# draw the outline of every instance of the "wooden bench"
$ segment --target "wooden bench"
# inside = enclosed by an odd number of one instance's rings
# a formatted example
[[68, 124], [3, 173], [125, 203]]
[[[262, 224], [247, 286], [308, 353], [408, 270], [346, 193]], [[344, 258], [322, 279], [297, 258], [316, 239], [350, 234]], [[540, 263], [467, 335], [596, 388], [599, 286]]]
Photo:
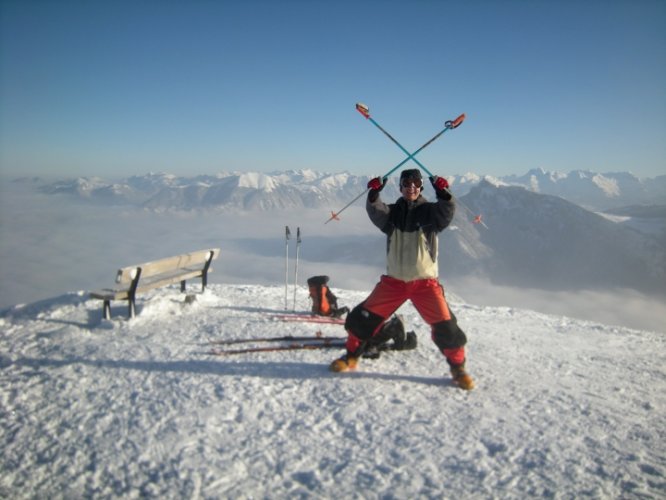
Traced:
[[220, 248], [203, 250], [122, 268], [117, 271], [115, 286], [91, 292], [90, 297], [103, 300], [103, 319], [110, 319], [110, 300], [129, 300], [129, 318], [135, 317], [135, 308], [136, 294], [142, 292], [180, 282], [182, 292], [186, 291], [186, 279], [202, 278], [202, 292], [207, 284], [207, 275], [212, 270], [210, 266], [213, 260], [219, 256]]

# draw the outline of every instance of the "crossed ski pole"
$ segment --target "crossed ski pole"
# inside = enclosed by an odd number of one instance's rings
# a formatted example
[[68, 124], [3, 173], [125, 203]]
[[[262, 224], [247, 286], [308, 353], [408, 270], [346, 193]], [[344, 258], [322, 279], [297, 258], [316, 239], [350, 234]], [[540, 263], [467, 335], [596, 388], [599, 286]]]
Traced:
[[[417, 150], [402, 161], [392, 169], [383, 176], [382, 175], [382, 180], [386, 179], [392, 173], [406, 163], [412, 158], [426, 147], [442, 134], [446, 129], [444, 129]], [[332, 220], [339, 220], [338, 218], [339, 214], [345, 210], [354, 203], [360, 198], [367, 193], [369, 189], [366, 189], [357, 196], [343, 207], [343, 208], [336, 212], [331, 212], [331, 217], [324, 223], [326, 224]]]
[[[361, 103], [357, 103], [356, 108], [360, 113], [381, 131], [409, 157], [405, 159], [405, 162], [411, 159], [428, 174], [428, 176], [433, 177], [433, 175], [420, 161], [415, 158], [415, 155], [446, 131], [450, 129], [456, 128], [465, 120], [465, 114], [462, 114], [453, 121], [447, 121], [445, 124], [445, 128], [421, 148], [414, 153], [410, 154], [397, 140], [374, 120], [370, 115], [369, 108]], [[399, 166], [397, 166], [383, 177], [388, 177], [391, 173], [399, 168]]]
[[[405, 163], [411, 159], [431, 178], [435, 176], [418, 160], [415, 157], [419, 152], [445, 132], [450, 129], [456, 128], [465, 120], [465, 114], [462, 114], [454, 120], [445, 122], [446, 127], [429, 141], [416, 151], [411, 154], [389, 133], [374, 120], [370, 115], [369, 109], [365, 104], [357, 103], [356, 108], [360, 113], [381, 131], [408, 156], [408, 157], [382, 177], [383, 180]], [[458, 198], [458, 204], [466, 210], [472, 215], [474, 223], [479, 223], [487, 229], [489, 228], [482, 220], [481, 215], [476, 215], [463, 203]], [[367, 190], [357, 197], [350, 203], [337, 213], [332, 212], [332, 218], [325, 222], [336, 219], [340, 212], [345, 209], [364, 194], [368, 191]], [[453, 195], [449, 189], [445, 190], [453, 197]]]
[[[407, 150], [403, 147], [385, 130], [373, 119], [370, 116], [368, 107], [362, 104], [358, 103], [355, 108], [368, 119], [384, 133], [408, 155], [406, 158], [382, 176], [383, 182], [394, 172], [410, 160], [415, 161], [428, 175], [432, 177], [432, 175], [425, 166], [424, 166], [414, 157], [436, 140], [448, 130], [458, 127], [466, 117], [464, 113], [454, 120], [445, 122], [445, 128], [440, 131], [434, 136], [414, 152], [410, 154]], [[326, 224], [332, 220], [338, 220], [339, 213], [340, 214], [360, 198], [367, 193], [369, 189], [366, 189], [337, 212], [331, 212], [331, 217], [324, 223]]]
[[[374, 120], [370, 115], [368, 107], [360, 103], [356, 105], [357, 110], [380, 130], [405, 153], [408, 154], [408, 158], [404, 161], [411, 159], [431, 177], [435, 176], [418, 160], [414, 157], [416, 153], [411, 155], [408, 152], [397, 140]], [[482, 225], [488, 230], [488, 227], [482, 220], [481, 214], [480, 216], [471, 211], [466, 205], [456, 198], [459, 205], [463, 207], [473, 218], [473, 223], [478, 223]], [[455, 128], [459, 126], [465, 118], [465, 114], [463, 114], [454, 120], [446, 122], [447, 128]], [[447, 188], [446, 190], [453, 198], [453, 193]]]

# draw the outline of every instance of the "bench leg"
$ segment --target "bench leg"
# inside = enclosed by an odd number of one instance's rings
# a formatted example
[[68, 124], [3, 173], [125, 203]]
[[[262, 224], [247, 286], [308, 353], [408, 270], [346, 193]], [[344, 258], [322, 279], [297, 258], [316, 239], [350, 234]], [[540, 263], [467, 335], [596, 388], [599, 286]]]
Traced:
[[110, 309], [110, 301], [108, 300], [104, 300], [103, 305], [103, 319], [108, 320], [111, 318]]
[[202, 293], [204, 292], [207, 285], [208, 279], [208, 272], [210, 268], [212, 261], [214, 257], [214, 252], [211, 251], [208, 259], [206, 262], [202, 271]]
[[128, 300], [128, 317], [130, 318], [134, 318], [136, 314], [135, 298], [131, 296]]
[[136, 314], [136, 305], [135, 307], [136, 292], [138, 285], [142, 272], [142, 268], [138, 267], [136, 270], [136, 275], [132, 281], [128, 292], [129, 312], [129, 318], [134, 318]]

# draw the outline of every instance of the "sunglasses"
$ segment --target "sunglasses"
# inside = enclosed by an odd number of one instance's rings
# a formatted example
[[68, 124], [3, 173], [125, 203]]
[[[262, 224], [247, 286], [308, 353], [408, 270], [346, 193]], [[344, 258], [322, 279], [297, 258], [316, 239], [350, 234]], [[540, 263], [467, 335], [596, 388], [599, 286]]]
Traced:
[[423, 184], [422, 179], [408, 178], [407, 179], [402, 180], [401, 185], [403, 188], [407, 188], [412, 186], [416, 188], [421, 188]]

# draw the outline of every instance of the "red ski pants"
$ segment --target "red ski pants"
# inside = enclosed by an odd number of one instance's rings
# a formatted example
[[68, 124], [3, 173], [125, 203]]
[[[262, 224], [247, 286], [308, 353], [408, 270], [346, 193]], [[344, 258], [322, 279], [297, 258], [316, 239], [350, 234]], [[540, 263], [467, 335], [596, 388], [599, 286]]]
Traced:
[[[349, 334], [346, 345], [348, 352], [355, 352], [365, 339], [370, 338], [379, 332], [384, 322], [406, 301], [410, 300], [425, 322], [431, 326], [432, 338], [451, 365], [457, 366], [465, 361], [465, 335], [457, 325], [457, 321], [448, 306], [442, 286], [436, 278], [425, 279], [406, 282], [389, 276], [383, 275], [367, 299], [353, 310], [348, 317], [346, 327]], [[356, 316], [363, 316], [371, 319], [367, 321], [355, 321]]]

